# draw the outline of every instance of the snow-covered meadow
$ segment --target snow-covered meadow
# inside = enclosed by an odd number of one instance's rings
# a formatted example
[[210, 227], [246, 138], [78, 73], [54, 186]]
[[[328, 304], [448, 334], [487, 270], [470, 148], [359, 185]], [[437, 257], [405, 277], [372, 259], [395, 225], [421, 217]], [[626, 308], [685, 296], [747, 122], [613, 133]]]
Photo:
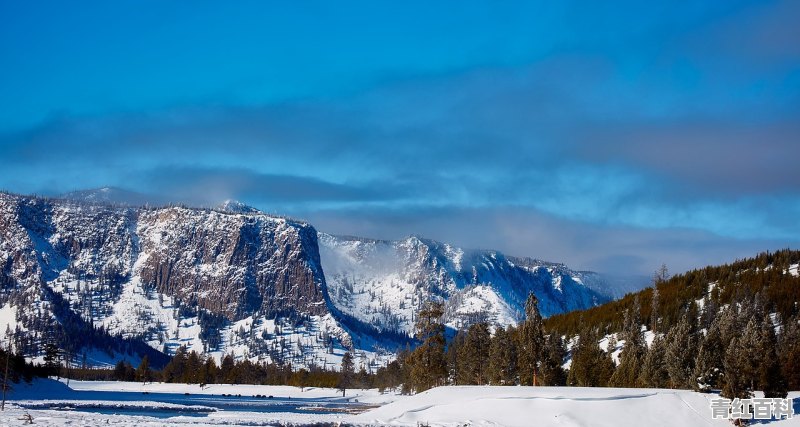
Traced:
[[250, 426], [301, 425], [312, 423], [339, 423], [349, 418], [354, 411], [361, 411], [396, 400], [398, 396], [391, 394], [382, 394], [375, 390], [348, 390], [345, 398], [337, 389], [302, 388], [287, 386], [225, 385], [211, 385], [152, 383], [73, 381], [35, 380], [33, 384], [16, 384], [9, 394], [5, 412], [0, 413], [0, 425], [25, 425], [28, 413], [36, 425], [191, 425], [196, 426], [219, 425], [246, 425]]
[[[699, 393], [683, 390], [562, 387], [509, 387], [462, 386], [436, 388], [352, 417], [349, 421], [356, 425], [386, 425], [409, 426], [423, 425], [440, 426], [603, 426], [623, 427], [658, 426], [731, 426], [731, 421], [712, 419], [709, 403], [716, 395]], [[770, 426], [800, 426], [800, 416], [791, 419], [760, 421]], [[800, 399], [794, 401], [795, 413], [800, 409]], [[789, 397], [799, 398], [800, 392], [792, 392]]]
[[[243, 425], [247, 426], [328, 425], [372, 426], [377, 425], [408, 426], [596, 426], [632, 427], [645, 426], [731, 426], [729, 421], [712, 419], [709, 403], [716, 395], [680, 390], [559, 387], [497, 387], [481, 386], [441, 387], [412, 396], [404, 396], [393, 393], [382, 394], [376, 390], [349, 390], [344, 398], [334, 389], [244, 385], [214, 385], [204, 386], [180, 384], [72, 381], [68, 384], [51, 380], [36, 380], [33, 385], [18, 384], [9, 396], [5, 411], [0, 414], [0, 425], [26, 425], [28, 413], [35, 425], [127, 425], [134, 426], [183, 425], [198, 426]], [[800, 416], [791, 419], [760, 421], [761, 426], [800, 426]], [[793, 392], [794, 412], [800, 412], [800, 392]]]

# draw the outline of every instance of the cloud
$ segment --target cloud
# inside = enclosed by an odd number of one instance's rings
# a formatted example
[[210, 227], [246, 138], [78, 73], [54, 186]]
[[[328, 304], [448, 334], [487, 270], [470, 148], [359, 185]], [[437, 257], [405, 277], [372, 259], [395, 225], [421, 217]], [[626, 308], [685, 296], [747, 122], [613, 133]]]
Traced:
[[583, 135], [596, 143], [587, 146], [580, 155], [587, 160], [628, 164], [639, 169], [662, 175], [673, 182], [681, 192], [694, 196], [718, 197], [740, 194], [778, 193], [797, 193], [800, 180], [800, 168], [796, 167], [800, 152], [800, 113], [784, 119], [758, 123], [693, 119], [620, 125], [586, 129]]
[[[768, 121], [744, 116], [712, 98], [700, 103], [701, 94], [684, 90], [684, 102], [699, 101], [689, 113], [678, 110], [658, 114], [657, 104], [668, 98], [666, 88], [648, 82], [649, 96], [638, 97], [611, 61], [590, 55], [570, 53], [551, 57], [524, 67], [485, 67], [458, 73], [394, 82], [349, 99], [315, 100], [257, 107], [200, 106], [95, 117], [63, 117], [28, 131], [0, 136], [0, 163], [8, 172], [5, 185], [20, 186], [18, 190], [57, 193], [82, 188], [115, 185], [148, 192], [156, 189], [176, 198], [205, 203], [211, 198], [236, 198], [277, 211], [299, 209], [300, 205], [318, 203], [318, 208], [385, 205], [401, 209], [420, 206], [529, 207], [572, 220], [614, 225], [693, 228], [735, 237], [797, 237], [798, 230], [788, 219], [796, 217], [798, 169], [792, 160], [798, 156], [798, 108], [773, 111]], [[602, 99], [614, 99], [612, 107], [602, 104]]]
[[800, 59], [800, 47], [797, 42], [800, 37], [800, 30], [795, 22], [800, 13], [800, 6], [796, 1], [788, 0], [779, 1], [759, 2], [747, 6], [705, 27], [688, 37], [686, 41], [694, 47], [693, 51], [699, 54], [715, 53], [717, 57], [725, 57], [735, 59], [744, 57], [750, 60], [755, 67], [791, 66], [791, 62]]
[[[659, 7], [631, 5], [631, 26], [620, 26], [616, 9], [568, 7], [568, 26], [584, 30], [553, 38], [552, 43], [508, 61], [488, 60], [396, 73], [361, 91], [269, 102], [196, 101], [162, 108], [77, 115], [66, 112], [28, 130], [0, 135], [0, 185], [13, 191], [55, 194], [75, 189], [114, 185], [195, 204], [212, 204], [231, 197], [270, 211], [306, 217], [323, 230], [380, 237], [419, 233], [473, 247], [495, 247], [510, 253], [567, 261], [579, 268], [650, 271], [664, 261], [679, 268], [723, 261], [800, 241], [796, 219], [800, 213], [800, 170], [795, 163], [800, 154], [800, 101], [796, 31], [789, 23], [799, 11], [788, 2], [753, 5], [726, 3], [682, 10], [669, 3]], [[614, 12], [609, 22], [596, 18]]]
[[407, 196], [403, 191], [390, 183], [369, 182], [358, 185], [335, 183], [311, 177], [259, 173], [251, 170], [229, 168], [183, 167], [160, 167], [143, 173], [146, 188], [173, 200], [202, 205], [213, 205], [227, 199], [238, 199], [265, 206], [292, 206], [296, 204], [314, 204], [321, 207], [331, 202], [351, 203], [356, 202], [366, 203], [399, 199]]

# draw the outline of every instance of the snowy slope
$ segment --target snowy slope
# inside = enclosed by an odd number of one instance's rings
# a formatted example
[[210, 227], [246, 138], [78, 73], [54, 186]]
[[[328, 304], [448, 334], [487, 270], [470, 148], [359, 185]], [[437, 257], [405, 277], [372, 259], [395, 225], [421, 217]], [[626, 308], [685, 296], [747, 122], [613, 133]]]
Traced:
[[413, 334], [414, 315], [422, 303], [432, 298], [445, 300], [447, 324], [455, 328], [483, 319], [502, 326], [518, 323], [524, 315], [524, 304], [529, 292], [534, 292], [539, 299], [540, 309], [545, 316], [589, 307], [608, 300], [583, 284], [583, 280], [594, 280], [591, 273], [580, 273], [568, 269], [563, 265], [509, 257], [495, 251], [466, 250], [442, 243], [414, 236], [398, 241], [387, 241], [335, 236], [319, 233], [320, 254], [331, 303], [343, 313], [378, 329]]
[[[416, 426], [421, 424], [435, 426], [489, 426], [524, 427], [542, 425], [631, 427], [648, 426], [731, 426], [730, 420], [712, 419], [709, 404], [711, 399], [718, 397], [714, 394], [704, 394], [682, 390], [557, 387], [507, 387], [465, 386], [461, 387], [441, 387], [430, 390], [353, 417], [349, 422], [358, 425]], [[800, 425], [800, 418], [770, 421], [769, 425], [782, 426]], [[800, 393], [794, 392], [789, 396], [797, 398]]]

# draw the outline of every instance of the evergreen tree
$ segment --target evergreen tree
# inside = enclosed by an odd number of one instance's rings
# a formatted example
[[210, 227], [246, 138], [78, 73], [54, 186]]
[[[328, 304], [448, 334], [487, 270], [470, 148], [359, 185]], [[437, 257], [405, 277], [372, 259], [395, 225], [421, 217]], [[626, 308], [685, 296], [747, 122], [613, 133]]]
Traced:
[[185, 368], [183, 373], [182, 382], [189, 384], [198, 384], [202, 383], [202, 368], [204, 363], [200, 355], [193, 349], [188, 355], [185, 362]]
[[58, 374], [60, 370], [59, 367], [59, 350], [57, 346], [52, 342], [48, 342], [45, 346], [45, 353], [43, 359], [45, 363], [45, 368], [48, 376], [54, 376]]
[[639, 377], [639, 382], [643, 387], [662, 388], [668, 387], [669, 375], [667, 371], [665, 362], [666, 352], [666, 343], [664, 337], [660, 335], [656, 335], [647, 351], [643, 361], [641, 371]]
[[210, 384], [215, 383], [217, 378], [219, 374], [219, 369], [216, 364], [215, 358], [210, 356], [206, 358], [205, 363], [203, 367], [203, 372], [201, 380], [203, 384]]
[[610, 385], [617, 387], [639, 387], [639, 373], [647, 350], [643, 334], [641, 330], [640, 309], [639, 302], [637, 297], [631, 310], [625, 312], [624, 319], [624, 328], [623, 337], [625, 341], [619, 359], [620, 362], [610, 380]]
[[597, 334], [594, 330], [588, 329], [579, 335], [577, 341], [572, 349], [571, 365], [568, 372], [567, 381], [568, 385], [574, 386], [593, 387], [603, 387], [607, 386], [610, 379], [614, 372], [615, 366], [610, 354], [602, 350], [598, 345]]
[[720, 396], [730, 399], [738, 398], [743, 399], [750, 398], [752, 395], [748, 379], [739, 373], [743, 372], [747, 363], [746, 359], [747, 353], [742, 343], [742, 339], [736, 336], [729, 344], [724, 357], [725, 379], [723, 387]]
[[494, 335], [491, 340], [490, 349], [490, 353], [488, 369], [490, 382], [494, 385], [512, 385], [516, 383], [517, 376], [516, 359], [517, 358], [515, 341], [513, 337], [513, 332], [510, 326], [506, 329], [498, 327]]
[[180, 346], [171, 360], [164, 368], [162, 372], [162, 377], [165, 382], [182, 382], [185, 374], [187, 358], [186, 351], [187, 350], [185, 346]]
[[465, 370], [463, 361], [461, 357], [462, 350], [465, 345], [466, 339], [466, 332], [461, 328], [447, 345], [446, 353], [447, 367], [448, 373], [447, 377], [453, 384], [460, 385], [467, 384], [466, 379], [464, 374]]
[[398, 359], [387, 364], [387, 366], [378, 368], [376, 379], [376, 384], [380, 392], [383, 393], [388, 389], [396, 389], [403, 382], [401, 366]]
[[691, 316], [687, 310], [681, 317], [678, 323], [670, 329], [666, 337], [666, 365], [672, 388], [694, 388], [694, 382], [693, 378], [696, 350], [696, 339], [690, 321]]
[[659, 295], [658, 284], [654, 284], [651, 299], [650, 330], [654, 333], [658, 333], [659, 318]]
[[352, 385], [354, 374], [354, 361], [351, 353], [348, 351], [344, 353], [342, 360], [339, 383], [338, 385], [339, 389], [344, 397], [346, 393], [346, 389]]
[[786, 379], [783, 377], [777, 352], [778, 345], [773, 324], [768, 316], [764, 316], [761, 331], [762, 332], [759, 351], [762, 356], [762, 362], [759, 366], [759, 387], [764, 393], [764, 397], [769, 398], [786, 398], [788, 391], [788, 385]]
[[362, 365], [357, 375], [357, 384], [359, 388], [363, 389], [367, 389], [372, 388], [372, 383], [370, 374], [367, 372], [366, 368]]
[[117, 381], [125, 381], [126, 379], [126, 365], [125, 361], [121, 360], [120, 359], [115, 366], [113, 374], [113, 378]]
[[490, 336], [488, 324], [484, 322], [479, 322], [470, 326], [467, 332], [465, 341], [459, 352], [459, 357], [461, 365], [459, 372], [460, 376], [463, 380], [462, 384], [474, 384], [481, 385], [487, 383], [487, 378], [486, 367], [489, 356]]
[[219, 369], [217, 373], [217, 382], [220, 383], [233, 384], [235, 379], [234, 370], [235, 366], [235, 362], [232, 354], [226, 354], [223, 358]]
[[561, 386], [566, 385], [567, 378], [567, 374], [562, 366], [566, 353], [566, 346], [561, 337], [555, 334], [551, 334], [546, 337], [541, 367], [542, 384], [550, 386]]
[[608, 341], [606, 347], [606, 352], [610, 354], [610, 355], [617, 351], [618, 345], [616, 334], [610, 334], [608, 338]]
[[152, 381], [152, 371], [149, 364], [149, 359], [146, 354], [142, 359], [139, 365], [136, 370], [136, 376], [138, 380], [144, 383]]
[[786, 320], [780, 338], [780, 358], [783, 375], [788, 384], [788, 388], [792, 390], [796, 390], [800, 389], [800, 324], [797, 319], [792, 317]]
[[751, 391], [756, 390], [760, 379], [760, 367], [764, 361], [764, 354], [761, 353], [762, 349], [762, 336], [761, 323], [754, 318], [750, 318], [747, 322], [740, 341], [741, 346], [740, 353], [740, 358], [737, 375], [744, 378], [747, 383], [747, 388]]
[[445, 358], [445, 346], [444, 325], [441, 320], [444, 313], [443, 303], [429, 301], [420, 310], [416, 324], [416, 337], [423, 342], [412, 354], [409, 360], [411, 381], [414, 390], [418, 392], [426, 390], [439, 385], [443, 385], [447, 376], [447, 366]]
[[717, 317], [720, 336], [723, 343], [727, 344], [731, 343], [734, 337], [740, 336], [741, 332], [741, 327], [735, 308], [728, 307], [721, 312]]
[[722, 340], [722, 334], [720, 328], [720, 322], [716, 321], [721, 317], [717, 317], [708, 330], [700, 345], [693, 377], [696, 379], [695, 386], [698, 391], [708, 392], [714, 389], [720, 388], [722, 384], [722, 377], [724, 370], [724, 359], [726, 348]]
[[411, 372], [413, 365], [413, 360], [414, 356], [409, 343], [407, 343], [405, 348], [400, 350], [398, 354], [397, 361], [399, 362], [402, 380], [401, 393], [405, 395], [410, 394], [413, 390], [414, 385], [413, 385], [411, 377]]
[[535, 295], [531, 292], [527, 298], [525, 306], [526, 318], [519, 328], [518, 333], [518, 366], [521, 384], [526, 385], [538, 385], [539, 365], [542, 355], [544, 344], [543, 321], [538, 306], [538, 300]]

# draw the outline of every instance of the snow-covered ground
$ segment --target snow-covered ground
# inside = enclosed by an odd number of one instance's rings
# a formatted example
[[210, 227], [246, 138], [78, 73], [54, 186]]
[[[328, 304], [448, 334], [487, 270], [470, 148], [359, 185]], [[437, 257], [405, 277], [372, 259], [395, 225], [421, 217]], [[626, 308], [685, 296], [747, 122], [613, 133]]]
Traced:
[[301, 388], [286, 386], [229, 385], [212, 385], [204, 386], [183, 384], [73, 381], [37, 380], [31, 385], [15, 384], [4, 412], [0, 413], [0, 426], [26, 424], [25, 416], [29, 413], [36, 425], [179, 425], [183, 424], [195, 426], [228, 425], [269, 426], [274, 425], [318, 423], [339, 423], [353, 416], [347, 411], [360, 411], [404, 398], [394, 394], [382, 394], [375, 390], [348, 390], [345, 398], [339, 390], [327, 388]]
[[[356, 425], [386, 425], [409, 426], [423, 425], [440, 426], [603, 426], [623, 427], [656, 426], [732, 426], [728, 420], [712, 420], [709, 401], [717, 395], [680, 390], [555, 387], [496, 387], [464, 386], [438, 388], [403, 399], [353, 417], [348, 421]], [[800, 414], [792, 419], [774, 420], [765, 424], [771, 426], [800, 426]], [[789, 394], [795, 398], [795, 412], [800, 405], [800, 391]]]
[[[385, 425], [400, 426], [562, 426], [722, 426], [731, 425], [727, 420], [712, 420], [709, 402], [715, 395], [680, 390], [555, 387], [492, 387], [484, 386], [442, 387], [412, 396], [380, 393], [376, 390], [348, 390], [346, 398], [333, 389], [246, 385], [211, 385], [201, 388], [197, 385], [180, 384], [70, 381], [69, 385], [51, 380], [36, 380], [33, 385], [16, 384], [4, 412], [0, 412], [0, 426], [25, 424], [28, 413], [36, 425], [82, 425], [89, 426], [112, 425], [176, 425], [209, 426], [227, 425], [272, 426], [321, 424], [363, 426]], [[800, 426], [800, 414], [794, 418], [760, 423], [772, 426]], [[793, 392], [794, 412], [800, 412], [800, 392]]]

